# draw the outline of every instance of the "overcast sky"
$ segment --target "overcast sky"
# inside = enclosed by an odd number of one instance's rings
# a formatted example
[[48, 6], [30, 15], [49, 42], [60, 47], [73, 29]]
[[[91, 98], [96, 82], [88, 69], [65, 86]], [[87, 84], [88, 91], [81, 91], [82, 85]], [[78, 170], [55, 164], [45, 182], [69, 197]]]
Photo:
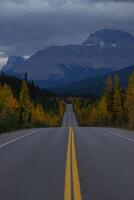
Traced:
[[105, 28], [120, 29], [134, 34], [134, 0], [0, 0], [0, 65], [1, 67], [9, 55], [16, 55], [29, 56], [38, 50], [50, 45], [61, 45], [73, 43], [78, 44], [82, 43], [89, 35], [90, 33], [100, 29]]

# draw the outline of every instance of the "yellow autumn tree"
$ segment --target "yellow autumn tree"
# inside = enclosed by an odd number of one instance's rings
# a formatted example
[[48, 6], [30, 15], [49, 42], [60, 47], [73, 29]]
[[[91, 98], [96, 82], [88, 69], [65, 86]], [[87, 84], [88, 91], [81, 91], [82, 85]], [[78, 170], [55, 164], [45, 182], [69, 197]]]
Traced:
[[43, 108], [41, 105], [36, 105], [38, 106], [34, 106], [32, 107], [31, 118], [32, 125], [37, 126], [41, 126], [45, 125], [45, 116]]
[[108, 107], [107, 99], [106, 96], [102, 96], [97, 106], [97, 120], [98, 118], [97, 122], [98, 120], [98, 125], [107, 125], [107, 121], [109, 116]]
[[60, 121], [58, 116], [53, 114], [54, 113], [46, 113], [45, 116], [45, 122], [48, 127], [56, 127], [60, 125]]
[[128, 125], [130, 128], [134, 128], [134, 72], [132, 72], [132, 74], [130, 76], [128, 83], [128, 85], [126, 93], [125, 109], [127, 118], [128, 120]]
[[121, 126], [123, 121], [123, 116], [122, 103], [121, 94], [120, 81], [118, 75], [115, 75], [114, 88], [113, 103], [113, 122], [115, 126]]
[[92, 108], [89, 115], [89, 126], [95, 126], [97, 122], [97, 109], [94, 107], [92, 107]]
[[112, 123], [112, 119], [113, 115], [112, 117], [112, 111], [113, 97], [114, 86], [113, 85], [113, 77], [112, 76], [108, 76], [108, 78], [106, 79], [104, 91], [104, 95], [106, 98], [108, 111], [109, 113], [107, 121], [108, 125], [111, 125]]
[[13, 129], [18, 127], [18, 103], [16, 99], [13, 95], [11, 88], [6, 83], [4, 86], [0, 86], [0, 131], [1, 131], [5, 130], [3, 131], [13, 130]]
[[113, 78], [110, 74], [110, 77], [109, 75], [107, 79], [106, 79], [104, 91], [105, 95], [109, 98], [110, 98], [112, 93], [113, 93]]
[[24, 82], [22, 83], [19, 97], [19, 106], [20, 112], [19, 110], [20, 125], [24, 123], [23, 122], [27, 124], [29, 123], [31, 119], [31, 115], [32, 105], [29, 93], [29, 91], [26, 81], [22, 81]]
[[18, 108], [18, 103], [16, 99], [13, 95], [11, 88], [6, 84], [2, 87], [1, 85], [0, 88], [0, 113], [3, 115], [10, 114], [14, 112], [16, 112], [16, 111]]

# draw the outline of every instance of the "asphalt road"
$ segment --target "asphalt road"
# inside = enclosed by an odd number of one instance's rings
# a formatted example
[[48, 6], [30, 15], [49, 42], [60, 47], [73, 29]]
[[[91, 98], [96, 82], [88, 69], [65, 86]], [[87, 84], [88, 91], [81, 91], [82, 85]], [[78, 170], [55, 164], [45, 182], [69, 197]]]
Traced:
[[72, 109], [71, 105], [67, 105], [67, 112], [65, 113], [61, 128], [53, 128], [33, 129], [14, 132], [0, 135], [0, 200], [82, 200], [134, 200], [134, 134], [133, 132], [112, 128], [87, 128], [78, 127], [76, 119]]
[[[62, 200], [64, 195], [64, 184], [65, 164], [66, 156], [67, 134], [67, 128], [51, 128], [49, 129], [44, 129], [32, 130], [30, 136], [29, 134], [30, 130], [21, 132], [20, 134], [11, 133], [16, 136], [11, 139], [11, 134], [3, 135], [0, 138], [6, 146], [0, 146], [0, 200], [54, 200]], [[21, 133], [21, 138], [15, 141], [15, 138], [19, 138]], [[8, 144], [9, 141], [14, 141], [12, 142]], [[8, 140], [9, 135], [10, 139]], [[27, 135], [24, 137], [22, 136]]]

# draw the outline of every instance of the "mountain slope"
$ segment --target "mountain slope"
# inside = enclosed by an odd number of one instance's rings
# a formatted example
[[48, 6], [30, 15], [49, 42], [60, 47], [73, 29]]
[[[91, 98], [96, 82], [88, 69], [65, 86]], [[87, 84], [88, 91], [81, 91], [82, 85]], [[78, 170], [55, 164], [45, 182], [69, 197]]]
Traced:
[[[26, 60], [24, 64], [20, 65], [14, 69], [14, 72], [23, 73], [27, 72], [29, 78], [43, 84], [43, 83], [48, 84], [51, 86], [77, 81], [90, 77], [94, 76], [96, 74], [100, 75], [108, 72], [109, 71], [115, 70], [126, 67], [126, 66], [130, 66], [134, 64], [134, 37], [128, 33], [122, 31], [116, 30], [110, 30], [104, 29], [91, 34], [88, 38], [83, 44], [79, 45], [54, 46], [46, 48], [40, 51], [39, 51], [27, 60]], [[99, 68], [100, 72], [97, 71]]]
[[8, 59], [7, 63], [5, 63], [7, 64], [3, 66], [2, 71], [7, 72], [13, 72], [15, 69], [16, 68], [20, 65], [24, 63], [25, 61], [24, 57], [20, 56], [10, 56]]
[[59, 95], [88, 95], [99, 96], [104, 88], [105, 82], [108, 76], [111, 75], [113, 77], [116, 75], [114, 74], [118, 74], [121, 80], [121, 83], [122, 87], [126, 87], [127, 85], [128, 79], [132, 71], [134, 70], [134, 66], [131, 66], [120, 70], [118, 70], [114, 72], [99, 76], [90, 78], [88, 79], [73, 83], [66, 85], [60, 86], [62, 87], [53, 88], [53, 91], [57, 93]]

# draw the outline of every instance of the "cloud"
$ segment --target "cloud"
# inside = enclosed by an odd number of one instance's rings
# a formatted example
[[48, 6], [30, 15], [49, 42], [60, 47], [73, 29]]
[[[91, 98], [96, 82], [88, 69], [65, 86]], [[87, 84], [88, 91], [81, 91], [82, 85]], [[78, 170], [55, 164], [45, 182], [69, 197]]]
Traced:
[[55, 45], [73, 43], [82, 43], [85, 38], [92, 32], [102, 28], [108, 28], [121, 29], [130, 33], [134, 34], [134, 1], [124, 0], [0, 0], [0, 51], [4, 52], [5, 57], [9, 55], [24, 55], [28, 56], [32, 54], [36, 51], [47, 46], [51, 45]]
[[7, 57], [3, 58], [0, 57], [0, 71], [1, 69], [6, 63], [8, 58]]

